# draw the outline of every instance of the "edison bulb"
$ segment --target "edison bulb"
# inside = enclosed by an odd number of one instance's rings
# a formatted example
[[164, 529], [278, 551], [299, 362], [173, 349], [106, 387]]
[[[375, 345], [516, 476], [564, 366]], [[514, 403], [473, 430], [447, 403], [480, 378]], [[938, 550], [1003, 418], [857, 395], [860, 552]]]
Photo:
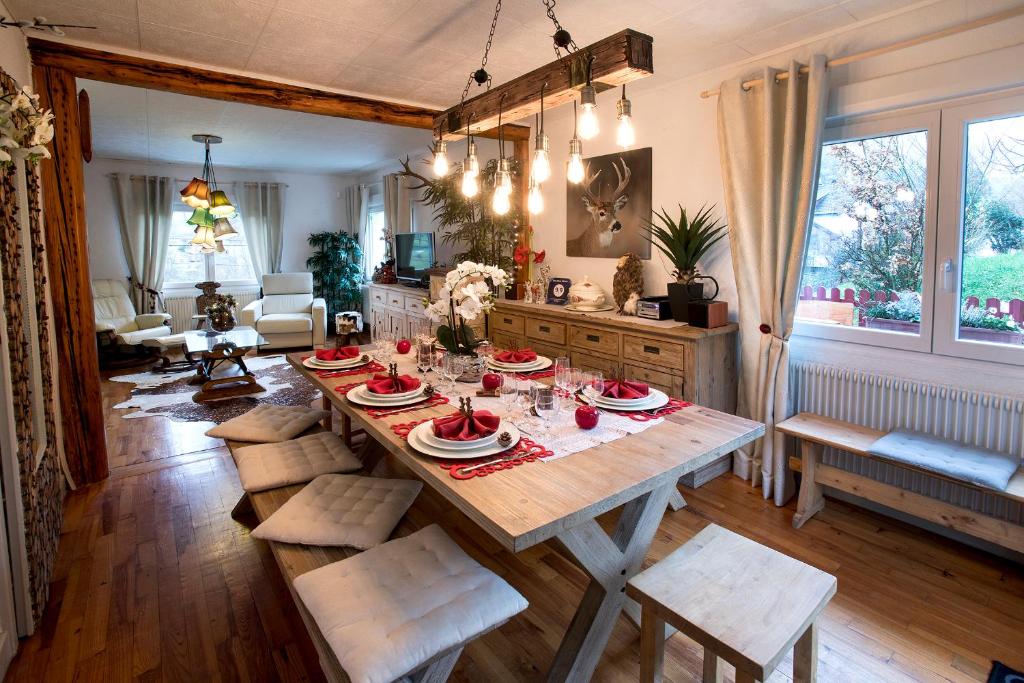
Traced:
[[493, 195], [492, 202], [492, 209], [495, 214], [502, 215], [506, 214], [511, 209], [509, 194], [499, 189], [496, 189]]
[[629, 115], [624, 115], [619, 118], [616, 134], [616, 142], [620, 147], [627, 148], [635, 144], [635, 131]]
[[477, 195], [479, 191], [479, 184], [477, 179], [477, 175], [467, 171], [463, 173], [461, 190], [464, 196], [468, 198], [471, 198]]
[[533, 184], [529, 192], [527, 205], [530, 214], [535, 215], [540, 214], [544, 209], [543, 195], [542, 195], [539, 184]]
[[476, 143], [471, 139], [467, 147], [467, 156], [463, 166], [464, 172], [475, 176], [479, 174], [479, 170], [480, 168], [477, 153]]
[[544, 182], [550, 178], [551, 171], [549, 155], [547, 150], [538, 149], [535, 152], [531, 167], [531, 173], [532, 177], [538, 184]]
[[571, 154], [569, 160], [567, 170], [567, 180], [572, 183], [577, 184], [583, 181], [584, 177], [584, 168], [581, 155], [577, 154]]
[[435, 176], [440, 177], [447, 175], [449, 168], [448, 161], [446, 155], [443, 151], [437, 151], [434, 156], [433, 169]]
[[592, 139], [599, 134], [599, 125], [596, 110], [596, 105], [588, 104], [584, 104], [579, 119], [579, 137], [586, 140]]

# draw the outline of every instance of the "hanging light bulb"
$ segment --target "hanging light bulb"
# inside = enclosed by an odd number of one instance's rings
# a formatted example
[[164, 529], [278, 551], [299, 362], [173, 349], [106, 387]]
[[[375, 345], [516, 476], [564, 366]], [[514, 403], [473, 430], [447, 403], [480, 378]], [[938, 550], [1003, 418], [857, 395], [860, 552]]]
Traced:
[[446, 155], [447, 149], [447, 143], [439, 138], [435, 144], [434, 150], [433, 171], [436, 177], [442, 177], [448, 174], [449, 168], [448, 160]]
[[573, 137], [570, 141], [569, 146], [569, 157], [567, 169], [567, 180], [572, 183], [577, 184], [583, 181], [585, 173], [582, 158], [582, 143], [577, 137]]
[[461, 191], [465, 197], [472, 198], [478, 194], [479, 190], [478, 174], [471, 173], [468, 169], [464, 169], [462, 179]]
[[581, 89], [580, 96], [581, 112], [579, 118], [579, 137], [585, 140], [593, 139], [599, 132], [599, 125], [596, 113], [596, 90], [593, 86], [588, 84]]
[[535, 151], [531, 166], [531, 177], [539, 184], [548, 180], [551, 174], [549, 146], [549, 139], [544, 132], [544, 94], [547, 84], [541, 86], [540, 109], [539, 119], [535, 119], [535, 127], [538, 131], [535, 140]]
[[540, 186], [536, 181], [531, 179], [527, 204], [530, 214], [535, 215], [540, 214], [544, 209], [544, 204], [543, 197]]
[[498, 188], [496, 188], [493, 194], [492, 201], [492, 209], [495, 214], [500, 215], [506, 214], [511, 209], [510, 194]]
[[635, 142], [635, 131], [631, 119], [631, 102], [626, 98], [625, 91], [625, 84], [622, 85], [622, 95], [617, 104], [617, 111], [618, 125], [616, 135], [616, 141], [619, 146], [625, 148], [631, 147]]
[[477, 147], [475, 141], [470, 137], [467, 148], [467, 156], [464, 165], [464, 173], [468, 173], [475, 176], [479, 174], [480, 167], [477, 152]]
[[500, 189], [503, 192], [510, 195], [513, 189], [513, 185], [509, 161], [507, 158], [500, 158], [498, 165], [498, 169], [495, 175], [495, 186], [496, 190]]

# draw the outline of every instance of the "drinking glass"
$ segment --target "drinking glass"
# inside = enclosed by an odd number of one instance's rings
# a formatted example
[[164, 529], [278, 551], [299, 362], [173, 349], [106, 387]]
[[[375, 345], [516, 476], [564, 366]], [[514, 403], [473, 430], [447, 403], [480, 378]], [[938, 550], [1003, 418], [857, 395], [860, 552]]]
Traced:
[[543, 388], [537, 392], [534, 407], [537, 414], [542, 420], [542, 432], [546, 434], [549, 432], [551, 423], [556, 419], [561, 408], [559, 397], [551, 388]]
[[510, 419], [511, 419], [519, 397], [519, 383], [514, 373], [510, 372], [504, 372], [499, 374], [501, 381], [499, 388], [499, 394], [506, 411]]
[[444, 359], [447, 354], [447, 350], [433, 350], [431, 357], [431, 369], [437, 374], [439, 378], [443, 378], [443, 369]]
[[444, 357], [443, 366], [442, 370], [444, 377], [448, 380], [450, 389], [454, 389], [458, 377], [462, 375], [465, 370], [465, 359], [455, 354], [450, 353], [446, 353]]
[[569, 393], [570, 372], [571, 368], [569, 358], [565, 357], [560, 357], [555, 359], [554, 366], [554, 385], [564, 393]]
[[424, 319], [417, 322], [414, 328], [414, 332], [417, 343], [422, 344], [433, 343], [434, 339], [433, 332], [433, 324], [428, 320]]
[[417, 347], [417, 368], [420, 373], [429, 372], [432, 368], [434, 352], [431, 344], [420, 343]]
[[584, 373], [583, 384], [583, 394], [589, 404], [594, 405], [597, 398], [603, 394], [604, 388], [604, 382], [603, 373], [598, 371]]

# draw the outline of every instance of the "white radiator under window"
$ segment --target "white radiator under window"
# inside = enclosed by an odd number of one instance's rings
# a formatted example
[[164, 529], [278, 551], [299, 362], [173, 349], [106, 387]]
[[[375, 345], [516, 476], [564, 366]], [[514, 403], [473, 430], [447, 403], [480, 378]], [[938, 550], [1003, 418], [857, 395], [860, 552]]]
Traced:
[[[165, 312], [172, 315], [171, 325], [173, 334], [178, 334], [195, 327], [191, 317], [197, 313], [195, 295], [173, 292], [164, 294]], [[251, 287], [231, 288], [217, 290], [221, 294], [231, 294], [235, 297], [237, 304], [236, 314], [247, 304], [259, 298], [259, 289]]]
[[[1002, 451], [1024, 459], [1024, 399], [1020, 398], [958, 389], [948, 386], [920, 382], [817, 363], [795, 361], [790, 364], [790, 389], [794, 412], [810, 412], [881, 430], [907, 428], [955, 441]], [[825, 449], [825, 463], [947, 502], [1020, 524], [1024, 523], [1024, 506], [950, 482], [831, 449]]]

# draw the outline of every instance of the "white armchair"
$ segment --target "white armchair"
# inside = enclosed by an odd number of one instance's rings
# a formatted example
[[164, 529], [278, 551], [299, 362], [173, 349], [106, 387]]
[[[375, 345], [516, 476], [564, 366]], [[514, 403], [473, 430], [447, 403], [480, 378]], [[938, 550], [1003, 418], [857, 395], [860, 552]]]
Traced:
[[313, 297], [313, 281], [311, 273], [283, 273], [263, 275], [263, 298], [252, 302], [243, 308], [240, 314], [240, 324], [255, 328], [269, 343], [262, 348], [285, 348], [318, 346], [326, 343], [326, 325], [327, 311], [324, 299]]
[[124, 282], [116, 279], [98, 279], [92, 281], [96, 334], [105, 333], [113, 343], [124, 346], [140, 346], [144, 341], [170, 335], [171, 329], [169, 322], [171, 317], [168, 313], [137, 314]]

